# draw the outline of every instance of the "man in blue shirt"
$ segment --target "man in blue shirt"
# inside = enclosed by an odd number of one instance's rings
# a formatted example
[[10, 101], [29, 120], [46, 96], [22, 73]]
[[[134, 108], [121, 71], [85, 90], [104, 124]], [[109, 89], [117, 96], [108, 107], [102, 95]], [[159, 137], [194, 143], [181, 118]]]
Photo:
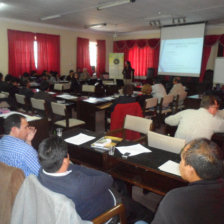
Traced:
[[35, 136], [36, 130], [34, 127], [30, 127], [25, 117], [19, 114], [14, 114], [7, 117], [4, 121], [4, 126], [5, 134], [0, 140], [0, 161], [10, 166], [16, 167], [22, 169], [25, 175], [27, 176], [30, 174], [38, 175], [40, 167], [36, 150], [32, 146], [32, 140]]

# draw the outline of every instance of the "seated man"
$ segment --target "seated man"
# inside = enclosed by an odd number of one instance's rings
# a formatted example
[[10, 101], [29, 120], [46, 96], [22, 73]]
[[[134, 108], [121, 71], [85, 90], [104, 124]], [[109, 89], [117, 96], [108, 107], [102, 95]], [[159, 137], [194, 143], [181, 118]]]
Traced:
[[174, 95], [175, 96], [180, 95], [181, 93], [185, 92], [185, 88], [182, 84], [181, 82], [180, 84], [180, 77], [175, 77], [173, 80], [173, 86], [169, 93], [170, 94]]
[[224, 217], [224, 181], [223, 177], [224, 173], [223, 154], [219, 147], [211, 141], [206, 139], [196, 139], [187, 144], [181, 152], [180, 172], [182, 178], [189, 182], [188, 186], [171, 190], [161, 201], [154, 218], [151, 224], [172, 224], [176, 223], [187, 224], [197, 224], [201, 223], [206, 224], [219, 224], [223, 223]]
[[4, 126], [5, 134], [0, 140], [0, 161], [10, 166], [16, 167], [23, 170], [26, 176], [30, 174], [38, 175], [40, 167], [38, 160], [38, 156], [36, 150], [32, 147], [31, 142], [35, 135], [36, 131], [35, 127], [30, 127], [24, 116], [18, 114], [14, 114], [7, 117], [4, 121]]
[[111, 208], [115, 205], [114, 197], [109, 188], [112, 186], [113, 180], [111, 176], [103, 172], [70, 163], [68, 154], [67, 145], [62, 139], [56, 136], [53, 136], [42, 141], [39, 147], [38, 154], [40, 163], [42, 167], [38, 177], [39, 181], [46, 187], [54, 192], [63, 194], [69, 198], [74, 201], [77, 211], [81, 218], [85, 220], [91, 220]]
[[165, 119], [165, 123], [172, 126], [178, 126], [177, 130], [175, 134], [175, 137], [185, 139], [186, 141], [187, 142], [196, 138], [204, 138], [211, 139], [212, 135], [216, 132], [224, 132], [224, 120], [217, 116], [215, 116], [217, 112], [219, 106], [217, 100], [214, 96], [203, 96], [202, 100], [201, 101], [201, 108], [197, 110], [193, 109], [187, 109], [170, 116]]

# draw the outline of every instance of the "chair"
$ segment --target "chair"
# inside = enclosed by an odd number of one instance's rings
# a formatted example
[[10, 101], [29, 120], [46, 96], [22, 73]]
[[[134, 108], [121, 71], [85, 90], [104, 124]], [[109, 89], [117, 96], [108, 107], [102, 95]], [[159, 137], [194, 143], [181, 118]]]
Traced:
[[62, 104], [53, 102], [51, 102], [51, 106], [53, 114], [58, 115], [64, 117], [65, 117], [65, 119], [57, 121], [54, 122], [55, 125], [58, 126], [66, 128], [70, 128], [84, 125], [85, 123], [84, 121], [73, 118], [69, 118], [69, 112], [67, 111], [66, 104]]
[[[135, 139], [135, 141], [140, 142], [146, 140], [146, 137], [149, 130], [151, 130], [152, 125], [152, 121], [151, 119], [147, 119], [142, 117], [132, 116], [134, 115], [129, 115], [127, 114], [125, 118], [124, 124], [122, 129], [116, 129], [107, 133], [107, 135], [108, 135], [121, 132], [122, 133], [122, 137], [123, 139], [127, 139], [128, 135], [127, 129], [128, 130], [136, 132], [143, 134], [143, 137], [141, 137], [137, 139]], [[127, 134], [127, 138], [126, 136]]]
[[158, 102], [158, 98], [148, 98], [150, 99], [146, 99], [145, 102], [144, 117], [148, 118], [155, 117], [157, 114], [157, 108]]
[[29, 107], [29, 103], [27, 97], [26, 99], [25, 95], [17, 94], [15, 94], [15, 98], [16, 100], [17, 106], [20, 105], [27, 111], [28, 111]]
[[159, 109], [157, 110], [159, 114], [160, 118], [161, 116], [162, 115], [166, 115], [166, 114], [171, 112], [172, 114], [173, 110], [173, 102], [174, 96], [170, 94], [165, 96], [161, 99], [161, 101], [159, 105]]
[[160, 134], [150, 131], [148, 131], [148, 146], [155, 148], [157, 148], [166, 151], [172, 152], [178, 154], [179, 154], [181, 150], [184, 147], [185, 143], [186, 143], [184, 139], [181, 139], [173, 137]]
[[0, 93], [0, 108], [6, 108], [10, 107], [8, 103], [7, 104], [8, 98], [9, 97], [5, 94], [1, 92]]
[[175, 108], [175, 112], [179, 111], [180, 110], [184, 109], [184, 102], [187, 96], [187, 92], [183, 92], [183, 93], [177, 95]]
[[69, 83], [64, 83], [63, 86], [63, 90], [70, 90], [71, 86], [71, 82], [67, 82]]
[[0, 219], [1, 224], [6, 224], [10, 223], [10, 221], [11, 213], [14, 201], [17, 193], [24, 180], [25, 176], [22, 170], [14, 167], [9, 166], [1, 162], [0, 163], [0, 184], [1, 188], [0, 193], [0, 202], [1, 200], [0, 207]]
[[[143, 117], [142, 112], [142, 110], [138, 102], [134, 102], [134, 103], [121, 104], [117, 104], [114, 109], [114, 110], [111, 114], [111, 119], [110, 132], [107, 133], [110, 134], [115, 134], [115, 136], [120, 137], [122, 137], [122, 130], [126, 115], [131, 115], [141, 117]], [[126, 132], [125, 136], [127, 140], [135, 140], [140, 138], [140, 134], [139, 133], [128, 130], [126, 130]]]
[[95, 85], [89, 85], [83, 84], [82, 87], [82, 91], [83, 93], [87, 93], [91, 95], [95, 93]]
[[35, 114], [36, 109], [37, 111], [41, 111], [43, 113], [45, 117], [48, 117], [49, 113], [48, 109], [47, 108], [45, 100], [33, 98], [31, 98], [32, 113]]
[[63, 84], [59, 83], [55, 83], [54, 86], [54, 90], [59, 91], [63, 91]]
[[114, 84], [114, 79], [109, 79], [105, 80], [102, 80], [102, 84], [105, 85], [114, 85], [115, 83]]
[[[19, 223], [28, 224], [56, 223], [77, 224], [91, 224], [93, 222], [83, 220], [81, 218], [78, 214], [75, 209], [75, 205], [72, 200], [61, 194], [56, 193], [44, 187], [38, 180], [36, 176], [32, 175], [26, 178], [20, 190], [19, 191], [14, 204], [12, 213], [11, 224], [15, 224]], [[121, 218], [121, 223], [125, 224], [126, 222], [124, 214], [124, 206], [121, 204], [104, 213], [98, 217], [93, 220], [94, 224], [99, 224], [104, 222], [108, 220], [115, 215], [119, 214]]]
[[6, 96], [7, 99], [9, 97], [9, 93], [4, 91], [2, 91], [0, 92]]

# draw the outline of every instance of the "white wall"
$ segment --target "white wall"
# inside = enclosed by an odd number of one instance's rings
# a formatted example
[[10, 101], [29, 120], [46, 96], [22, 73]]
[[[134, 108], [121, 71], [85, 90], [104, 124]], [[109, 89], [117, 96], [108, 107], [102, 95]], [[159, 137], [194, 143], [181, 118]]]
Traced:
[[[109, 53], [113, 51], [113, 39], [112, 35], [89, 32], [82, 32], [70, 29], [66, 29], [61, 27], [42, 25], [44, 24], [31, 23], [23, 21], [3, 19], [1, 19], [0, 26], [0, 71], [4, 74], [8, 74], [8, 50], [7, 29], [11, 29], [31, 32], [35, 32], [53, 34], [60, 35], [61, 57], [61, 74], [67, 74], [70, 69], [76, 70], [76, 63], [77, 37], [89, 38], [91, 42], [100, 39], [106, 40], [106, 71], [109, 71]], [[140, 39], [160, 38], [160, 30], [154, 30], [152, 31], [147, 31], [135, 32], [127, 34], [118, 34], [117, 40]], [[207, 69], [214, 69], [214, 64], [217, 53], [218, 47], [218, 43], [212, 47], [210, 56], [208, 62]], [[212, 26], [214, 27], [207, 26], [205, 33], [206, 35], [217, 34], [224, 34], [224, 26]]]
[[70, 29], [65, 29], [60, 27], [48, 26], [41, 24], [25, 22], [25, 21], [10, 20], [6, 19], [1, 19], [0, 26], [0, 70], [4, 75], [8, 73], [8, 47], [7, 30], [10, 29], [30, 32], [34, 32], [50, 34], [60, 35], [61, 60], [61, 74], [67, 74], [70, 69], [76, 70], [76, 59], [77, 41], [77, 37], [81, 37], [90, 39], [90, 41], [95, 41], [99, 39], [106, 40], [106, 71], [109, 71], [109, 54], [113, 49], [113, 40], [111, 35], [102, 34], [90, 32], [82, 32]]

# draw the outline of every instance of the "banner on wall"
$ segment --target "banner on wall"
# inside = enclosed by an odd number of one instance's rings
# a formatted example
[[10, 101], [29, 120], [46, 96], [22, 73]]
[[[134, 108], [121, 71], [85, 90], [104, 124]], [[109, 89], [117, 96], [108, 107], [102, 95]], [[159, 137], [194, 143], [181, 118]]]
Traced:
[[124, 66], [124, 53], [110, 53], [109, 56], [109, 78], [114, 79], [123, 79], [123, 75], [122, 73]]

